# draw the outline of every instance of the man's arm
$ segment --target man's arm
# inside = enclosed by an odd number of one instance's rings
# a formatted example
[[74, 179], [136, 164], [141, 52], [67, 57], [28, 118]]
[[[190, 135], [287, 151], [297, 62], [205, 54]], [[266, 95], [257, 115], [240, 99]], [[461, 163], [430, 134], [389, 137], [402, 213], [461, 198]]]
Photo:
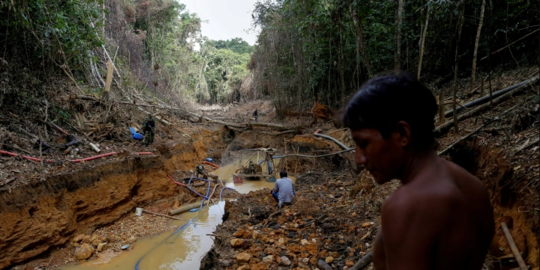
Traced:
[[274, 188], [273, 190], [275, 194], [276, 191], [277, 192], [279, 192], [279, 188], [277, 180]]
[[433, 263], [434, 257], [431, 255], [436, 252], [435, 245], [447, 223], [450, 214], [451, 204], [448, 200], [435, 196], [427, 196], [408, 194], [404, 194], [405, 189], [396, 196], [392, 196], [383, 207], [382, 212], [382, 235], [386, 260], [386, 269], [420, 270], [433, 268]]

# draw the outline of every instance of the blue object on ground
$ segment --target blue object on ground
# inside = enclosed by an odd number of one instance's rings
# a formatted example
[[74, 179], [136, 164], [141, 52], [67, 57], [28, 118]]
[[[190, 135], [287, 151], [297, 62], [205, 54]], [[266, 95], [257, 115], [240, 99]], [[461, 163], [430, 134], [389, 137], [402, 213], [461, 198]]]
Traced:
[[206, 158], [206, 161], [209, 162], [213, 162], [213, 159], [211, 158]]
[[276, 178], [274, 176], [270, 176], [272, 177], [269, 177], [268, 182], [276, 182]]
[[234, 189], [227, 187], [225, 187], [221, 189], [220, 194], [220, 201], [222, 201], [222, 195], [223, 191], [227, 189], [231, 190], [235, 190]]
[[144, 136], [143, 135], [136, 132], [134, 127], [130, 127], [129, 129], [132, 135], [132, 138], [136, 140], [143, 140], [144, 138]]
[[120, 248], [123, 250], [124, 250], [130, 247], [130, 244], [125, 244], [127, 245], [124, 245]]
[[196, 212], [200, 209], [198, 208], [192, 208], [194, 209], [190, 209], [189, 212]]

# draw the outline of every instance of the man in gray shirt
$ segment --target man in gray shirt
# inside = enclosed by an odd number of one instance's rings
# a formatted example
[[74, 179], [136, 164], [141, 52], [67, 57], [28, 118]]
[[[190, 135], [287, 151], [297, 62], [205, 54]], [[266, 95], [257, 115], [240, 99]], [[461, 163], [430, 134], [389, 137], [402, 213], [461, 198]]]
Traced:
[[281, 171], [280, 176], [281, 178], [276, 181], [275, 188], [271, 192], [272, 196], [276, 199], [280, 208], [284, 205], [290, 205], [292, 201], [295, 196], [295, 193], [292, 180], [287, 177], [287, 171]]

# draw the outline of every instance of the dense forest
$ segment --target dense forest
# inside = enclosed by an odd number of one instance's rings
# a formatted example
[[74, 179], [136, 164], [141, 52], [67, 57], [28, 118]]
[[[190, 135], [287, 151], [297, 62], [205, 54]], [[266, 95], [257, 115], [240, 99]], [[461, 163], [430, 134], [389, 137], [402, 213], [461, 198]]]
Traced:
[[[380, 1], [285, 0], [281, 1], [259, 1], [254, 12], [256, 25], [262, 29], [250, 66], [254, 76], [254, 91], [271, 94], [278, 108], [289, 106], [311, 106], [315, 100], [339, 107], [349, 95], [374, 74], [393, 69], [405, 69], [415, 74], [423, 81], [429, 81], [439, 77], [452, 78], [454, 73], [461, 77], [483, 77], [495, 67], [514, 68], [538, 63], [539, 51], [538, 18], [538, 2], [517, 0], [502, 1], [496, 0], [446, 1], [412, 0]], [[527, 37], [505, 50], [495, 51], [535, 31], [535, 35]]]
[[82, 93], [98, 95], [104, 90], [108, 59], [112, 60], [119, 78], [126, 86], [148, 96], [171, 102], [189, 101], [208, 104], [225, 103], [270, 95], [279, 112], [288, 107], [308, 110], [316, 100], [337, 109], [364, 82], [373, 75], [387, 70], [402, 69], [410, 71], [425, 81], [437, 81], [433, 88], [458, 77], [470, 79], [471, 86], [493, 72], [536, 64], [539, 58], [538, 3], [524, 0], [473, 0], [469, 1], [421, 0], [372, 1], [346, 0], [266, 0], [256, 2], [253, 13], [253, 27], [261, 31], [255, 47], [239, 38], [228, 40], [210, 40], [201, 34], [201, 18], [188, 11], [182, 1], [166, 0], [155, 1], [137, 0], [8, 1], [2, 0], [0, 4], [0, 78], [4, 91], [13, 95], [2, 95], [0, 102], [17, 104], [20, 96], [31, 94], [23, 90], [43, 84], [53, 87], [55, 75], [66, 76]]
[[214, 41], [202, 36], [200, 31], [201, 19], [195, 14], [187, 11], [185, 5], [173, 0], [155, 1], [121, 1], [113, 0], [97, 1], [85, 0], [63, 1], [0, 1], [0, 36], [2, 84], [8, 95], [2, 95], [0, 102], [16, 105], [22, 101], [21, 96], [39, 94], [31, 92], [20, 91], [22, 87], [43, 84], [52, 86], [56, 75], [67, 76], [82, 93], [99, 96], [104, 89], [107, 70], [107, 60], [111, 59], [125, 86], [147, 96], [159, 98], [170, 102], [195, 101], [202, 103], [226, 103], [239, 96], [238, 90], [248, 72], [247, 67], [253, 47], [240, 38]]

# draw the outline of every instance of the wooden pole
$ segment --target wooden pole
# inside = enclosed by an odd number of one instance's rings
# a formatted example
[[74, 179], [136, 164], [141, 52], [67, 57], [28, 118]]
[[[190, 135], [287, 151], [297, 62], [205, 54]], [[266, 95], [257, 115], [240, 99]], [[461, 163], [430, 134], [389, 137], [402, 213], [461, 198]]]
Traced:
[[422, 35], [421, 39], [420, 52], [419, 64], [418, 65], [417, 79], [420, 79], [422, 64], [423, 57], [424, 51], [425, 39], [427, 32], [428, 25], [429, 21], [430, 9], [431, 6], [429, 4], [427, 11], [426, 20]]
[[492, 90], [491, 75], [491, 71], [488, 75], [489, 79], [489, 87], [490, 101], [490, 105], [491, 109], [493, 106], [493, 102], [492, 99], [493, 101], [492, 95], [493, 91]]
[[439, 124], [443, 124], [445, 121], [445, 112], [444, 110], [445, 106], [444, 97], [442, 91], [439, 94]]
[[484, 80], [483, 77], [481, 81], [480, 92], [480, 96], [483, 96], [484, 92]]
[[477, 55], [480, 36], [483, 23], [484, 13], [486, 1], [482, 0], [481, 10], [480, 15], [479, 23], [477, 31], [476, 39], [475, 40], [475, 44], [473, 56], [472, 70], [471, 79], [471, 93], [472, 91], [474, 86], [476, 73]]
[[503, 221], [501, 225], [509, 244], [512, 251], [516, 259], [521, 270], [526, 270], [528, 269], [513, 239], [507, 226]]
[[201, 202], [201, 200], [199, 200], [195, 202], [190, 204], [184, 205], [179, 208], [171, 210], [169, 212], [170, 215], [174, 215], [182, 213], [188, 211], [193, 208], [197, 208], [200, 206]]
[[112, 81], [113, 71], [113, 64], [111, 60], [112, 59], [109, 59], [107, 65], [107, 73], [105, 89], [104, 88], [105, 93], [103, 94], [107, 94], [109, 93]]

